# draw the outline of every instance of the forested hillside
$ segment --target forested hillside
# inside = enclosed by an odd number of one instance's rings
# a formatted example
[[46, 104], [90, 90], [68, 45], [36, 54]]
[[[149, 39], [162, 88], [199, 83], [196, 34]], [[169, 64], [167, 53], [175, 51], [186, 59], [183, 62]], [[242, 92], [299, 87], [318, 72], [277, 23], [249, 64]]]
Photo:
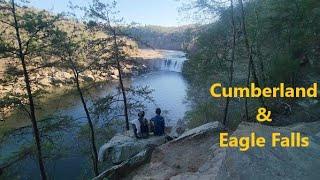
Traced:
[[[198, 36], [192, 51], [188, 53], [190, 60], [184, 65], [184, 73], [193, 85], [188, 97], [192, 99], [196, 108], [189, 114], [189, 118], [194, 120], [195, 126], [209, 120], [213, 117], [220, 117], [215, 119], [223, 119], [227, 117], [225, 113], [230, 103], [230, 122], [239, 121], [243, 119], [249, 120], [253, 114], [244, 112], [254, 108], [246, 108], [259, 106], [263, 103], [276, 111], [280, 120], [274, 120], [275, 124], [285, 124], [294, 122], [296, 120], [287, 120], [286, 116], [280, 115], [292, 113], [298, 117], [305, 117], [299, 120], [309, 121], [316, 120], [319, 116], [316, 110], [319, 105], [318, 101], [309, 102], [302, 99], [282, 99], [272, 100], [268, 99], [252, 100], [246, 100], [242, 99], [232, 100], [213, 101], [208, 92], [209, 87], [215, 82], [222, 82], [226, 86], [248, 86], [249, 82], [254, 82], [262, 87], [270, 87], [275, 86], [282, 82], [290, 86], [309, 86], [313, 82], [319, 82], [320, 63], [319, 59], [320, 55], [320, 0], [297, 0], [293, 1], [283, 0], [274, 0], [266, 1], [262, 0], [242, 1], [235, 1], [231, 0], [226, 3], [222, 3], [210, 1], [198, 1], [190, 7], [201, 12], [213, 13], [218, 15], [219, 19], [211, 23], [207, 29]], [[204, 122], [196, 122], [200, 119]], [[244, 117], [249, 114], [249, 118]]]
[[132, 36], [142, 41], [138, 43], [141, 48], [150, 48], [174, 50], [183, 50], [187, 48], [190, 41], [191, 42], [192, 41], [196, 34], [199, 30], [200, 27], [196, 25], [192, 25], [177, 27], [169, 27], [153, 26], [150, 25], [146, 26], [139, 26], [127, 28], [126, 27], [125, 31]]
[[[40, 31], [41, 23], [48, 23], [45, 21], [52, 21], [52, 28], [57, 28], [52, 30], [48, 36], [51, 35], [49, 44], [54, 42], [59, 35], [58, 33], [65, 33], [70, 36], [80, 36], [75, 38], [81, 42], [81, 38], [86, 38], [86, 40], [91, 40], [93, 44], [95, 40], [105, 41], [109, 40], [110, 36], [109, 32], [105, 32], [97, 28], [91, 27], [90, 22], [82, 22], [71, 17], [59, 15], [54, 15], [49, 12], [31, 8], [17, 8], [18, 16], [36, 16], [32, 21], [38, 21], [36, 25], [40, 27], [29, 27], [29, 24], [24, 24], [25, 28], [30, 28], [26, 34], [23, 34], [22, 41], [31, 42], [32, 38]], [[32, 79], [34, 78], [38, 81], [35, 90], [56, 86], [61, 87], [71, 83], [72, 71], [65, 69], [64, 65], [59, 64], [59, 58], [57, 55], [57, 49], [52, 45], [40, 53], [31, 61], [26, 64], [28, 68], [33, 69], [30, 75]], [[0, 53], [2, 53], [0, 64], [0, 82], [2, 82], [0, 89], [1, 93], [0, 98], [5, 97], [8, 93], [23, 94], [23, 86], [24, 82], [22, 77], [17, 77], [17, 73], [21, 75], [22, 68], [19, 64], [19, 61], [15, 57], [10, 55], [10, 47], [6, 41], [14, 41], [14, 29], [10, 28], [12, 24], [8, 24], [4, 21], [0, 21], [0, 30], [3, 42], [0, 45]], [[85, 76], [89, 75], [89, 77], [80, 77], [81, 81], [102, 81], [106, 78], [111, 77], [115, 72], [115, 68], [110, 67], [106, 72], [101, 72], [101, 67], [95, 66], [91, 66], [83, 72]], [[124, 53], [129, 56], [137, 56], [138, 50], [138, 46], [136, 42], [123, 35], [119, 35], [119, 39], [124, 43]], [[76, 62], [85, 66], [90, 64], [90, 58], [78, 58]], [[100, 58], [103, 56], [110, 56], [110, 51], [105, 51], [104, 54], [99, 54], [94, 58]], [[34, 42], [34, 44], [28, 45], [28, 47], [32, 45], [38, 48], [39, 42]], [[106, 49], [111, 49], [110, 45], [106, 44]], [[130, 64], [135, 63], [134, 61], [126, 61]], [[29, 21], [28, 17], [23, 21]], [[99, 62], [100, 66], [104, 62]], [[80, 47], [85, 48], [84, 44]]]

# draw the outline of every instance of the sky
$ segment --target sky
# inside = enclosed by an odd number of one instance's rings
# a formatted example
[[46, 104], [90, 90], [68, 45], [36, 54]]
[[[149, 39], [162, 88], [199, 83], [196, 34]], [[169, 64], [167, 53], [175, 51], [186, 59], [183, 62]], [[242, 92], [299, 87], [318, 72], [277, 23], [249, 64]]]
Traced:
[[[176, 0], [117, 0], [117, 9], [120, 11], [119, 16], [123, 18], [126, 23], [136, 22], [142, 25], [149, 25], [172, 26], [178, 26], [183, 25], [190, 24], [178, 10], [181, 4]], [[30, 0], [30, 5], [40, 9], [44, 9], [58, 13], [64, 11], [68, 10], [68, 4], [69, 0]], [[71, 0], [75, 4], [84, 5], [91, 1], [89, 0]]]

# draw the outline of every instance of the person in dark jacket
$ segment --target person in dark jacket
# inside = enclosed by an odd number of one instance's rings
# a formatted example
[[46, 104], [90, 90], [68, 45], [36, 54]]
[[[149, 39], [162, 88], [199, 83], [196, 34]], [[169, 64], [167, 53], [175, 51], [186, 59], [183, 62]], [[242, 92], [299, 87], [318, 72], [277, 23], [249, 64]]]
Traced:
[[155, 136], [161, 136], [165, 134], [165, 121], [163, 117], [161, 115], [161, 110], [162, 109], [158, 108], [156, 110], [156, 116], [154, 117], [150, 120], [151, 122], [152, 128]]

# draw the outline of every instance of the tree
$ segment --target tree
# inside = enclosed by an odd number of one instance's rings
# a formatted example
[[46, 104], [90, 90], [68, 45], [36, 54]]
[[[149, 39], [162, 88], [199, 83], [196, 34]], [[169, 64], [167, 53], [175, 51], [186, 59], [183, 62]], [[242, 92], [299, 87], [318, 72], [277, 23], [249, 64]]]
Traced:
[[[235, 56], [236, 37], [236, 31], [234, 15], [234, 4], [233, 0], [230, 0], [231, 21], [232, 33], [232, 39], [231, 54], [231, 58], [229, 72], [229, 87], [232, 87], [233, 81], [234, 66]], [[231, 98], [227, 97], [226, 102], [224, 113], [223, 125], [224, 124], [225, 126], [227, 121], [228, 111], [229, 107], [230, 99]]]
[[121, 90], [123, 100], [124, 110], [124, 114], [126, 125], [126, 130], [129, 130], [129, 118], [128, 105], [126, 89], [124, 86], [123, 80], [122, 65], [126, 59], [126, 53], [124, 50], [127, 45], [124, 39], [121, 35], [123, 36], [123, 34], [114, 26], [111, 24], [120, 21], [115, 19], [112, 23], [110, 17], [111, 14], [115, 15], [117, 13], [113, 12], [113, 11], [116, 5], [116, 3], [114, 2], [109, 4], [105, 4], [101, 2], [98, 0], [93, 0], [93, 4], [90, 7], [88, 11], [89, 16], [95, 19], [98, 19], [99, 25], [102, 31], [104, 31], [111, 36], [112, 42], [113, 42], [111, 55], [111, 59], [115, 61], [116, 68], [118, 72], [119, 76], [119, 86]]
[[[246, 50], [247, 51], [247, 55], [249, 59], [248, 66], [247, 87], [249, 87], [250, 81], [250, 75], [252, 74], [254, 81], [258, 88], [260, 85], [256, 70], [255, 64], [253, 59], [252, 48], [249, 41], [249, 37], [247, 33], [246, 22], [245, 18], [245, 14], [242, 0], [239, 0], [241, 15], [242, 25], [242, 29], [244, 37]], [[245, 101], [245, 105], [246, 119], [249, 120], [248, 109], [248, 101], [246, 97]], [[265, 106], [265, 104], [262, 96], [259, 98], [262, 105]]]
[[[234, 0], [226, 1], [196, 0], [188, 7], [199, 9], [198, 13], [209, 14], [214, 17], [216, 15], [220, 16], [220, 21], [231, 21], [226, 25], [222, 25], [218, 22], [214, 22], [214, 26], [213, 31], [211, 28], [207, 30], [208, 34], [203, 35], [198, 40], [199, 45], [205, 46], [203, 51], [199, 53], [205, 54], [206, 57], [204, 59], [208, 58], [215, 67], [214, 68], [210, 66], [209, 71], [212, 71], [212, 69], [216, 69], [220, 72], [222, 71], [226, 71], [228, 76], [227, 81], [228, 86], [231, 87], [233, 83], [234, 66], [236, 46], [236, 39], [237, 37], [234, 7]], [[228, 117], [228, 113], [230, 101], [230, 97], [227, 97], [224, 107], [223, 113], [223, 117], [222, 124], [226, 125]], [[202, 74], [206, 75], [208, 74], [205, 70]], [[227, 31], [224, 29], [229, 29], [232, 31]], [[203, 58], [200, 56], [199, 60]], [[206, 79], [205, 77], [202, 78]]]
[[[54, 23], [57, 18], [49, 15], [43, 11], [39, 12], [24, 9], [14, 0], [9, 1], [11, 2], [1, 1], [0, 5], [1, 10], [0, 15], [0, 24], [4, 27], [0, 37], [0, 52], [4, 57], [12, 59], [11, 61], [19, 60], [19, 68], [21, 67], [24, 79], [27, 98], [28, 109], [26, 109], [32, 124], [37, 153], [37, 157], [42, 179], [47, 179], [43, 158], [41, 144], [40, 133], [38, 128], [34, 98], [33, 86], [30, 79], [30, 66], [43, 63], [41, 58], [46, 51], [49, 44], [49, 38], [51, 33], [55, 28]], [[41, 60], [35, 60], [36, 57]], [[21, 1], [22, 4], [25, 1]]]
[[104, 45], [108, 39], [104, 38], [96, 38], [95, 31], [88, 31], [84, 25], [78, 22], [67, 28], [68, 32], [62, 31], [62, 30], [57, 34], [53, 48], [55, 54], [61, 58], [60, 67], [67, 70], [71, 70], [73, 75], [74, 83], [87, 119], [90, 132], [90, 139], [93, 164], [93, 169], [95, 176], [99, 176], [98, 159], [98, 154], [96, 145], [95, 132], [93, 121], [89, 111], [89, 108], [86, 101], [80, 80], [80, 75], [84, 73], [87, 70], [91, 70], [99, 67], [99, 60], [103, 59], [101, 56], [105, 53], [107, 53]]

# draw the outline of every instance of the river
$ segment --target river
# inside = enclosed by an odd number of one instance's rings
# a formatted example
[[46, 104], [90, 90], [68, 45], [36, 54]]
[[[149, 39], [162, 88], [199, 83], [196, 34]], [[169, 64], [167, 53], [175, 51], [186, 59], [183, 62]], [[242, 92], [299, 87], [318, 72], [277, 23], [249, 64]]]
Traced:
[[[188, 104], [186, 101], [186, 95], [187, 83], [181, 73], [183, 63], [186, 59], [185, 54], [179, 51], [166, 51], [162, 51], [164, 58], [156, 60], [149, 60], [148, 65], [151, 69], [150, 72], [129, 78], [125, 80], [126, 85], [137, 86], [147, 86], [153, 90], [152, 95], [154, 102], [145, 102], [144, 105], [147, 119], [150, 119], [154, 114], [155, 109], [159, 107], [164, 111], [163, 115], [168, 125], [174, 125], [179, 119], [183, 119], [184, 115], [188, 108]], [[90, 160], [89, 155], [85, 155], [84, 149], [88, 150], [90, 148], [88, 143], [81, 143], [77, 142], [79, 135], [79, 128], [70, 128], [69, 131], [57, 132], [53, 135], [59, 137], [59, 146], [47, 147], [46, 149], [52, 148], [52, 153], [58, 152], [62, 155], [46, 161], [46, 168], [50, 179], [86, 179], [92, 176]], [[33, 156], [25, 156], [27, 157], [20, 161], [13, 166], [5, 170], [3, 177], [13, 179], [40, 179], [36, 158]], [[58, 113], [72, 117], [75, 119], [81, 119], [84, 115], [82, 107], [80, 102], [76, 95], [70, 95], [57, 98], [54, 102], [55, 108], [60, 107]], [[33, 140], [31, 135], [11, 135], [0, 146], [0, 165], [7, 157], [14, 156], [15, 152], [26, 144], [30, 144]], [[116, 90], [117, 84], [112, 84], [101, 85], [94, 90], [90, 94], [96, 97], [103, 96], [108, 92]], [[79, 124], [87, 122], [84, 119], [79, 121]], [[136, 118], [134, 114], [131, 114], [130, 119]], [[98, 145], [105, 141], [100, 139]], [[65, 150], [64, 146], [69, 148]], [[49, 116], [52, 111], [50, 111]]]

